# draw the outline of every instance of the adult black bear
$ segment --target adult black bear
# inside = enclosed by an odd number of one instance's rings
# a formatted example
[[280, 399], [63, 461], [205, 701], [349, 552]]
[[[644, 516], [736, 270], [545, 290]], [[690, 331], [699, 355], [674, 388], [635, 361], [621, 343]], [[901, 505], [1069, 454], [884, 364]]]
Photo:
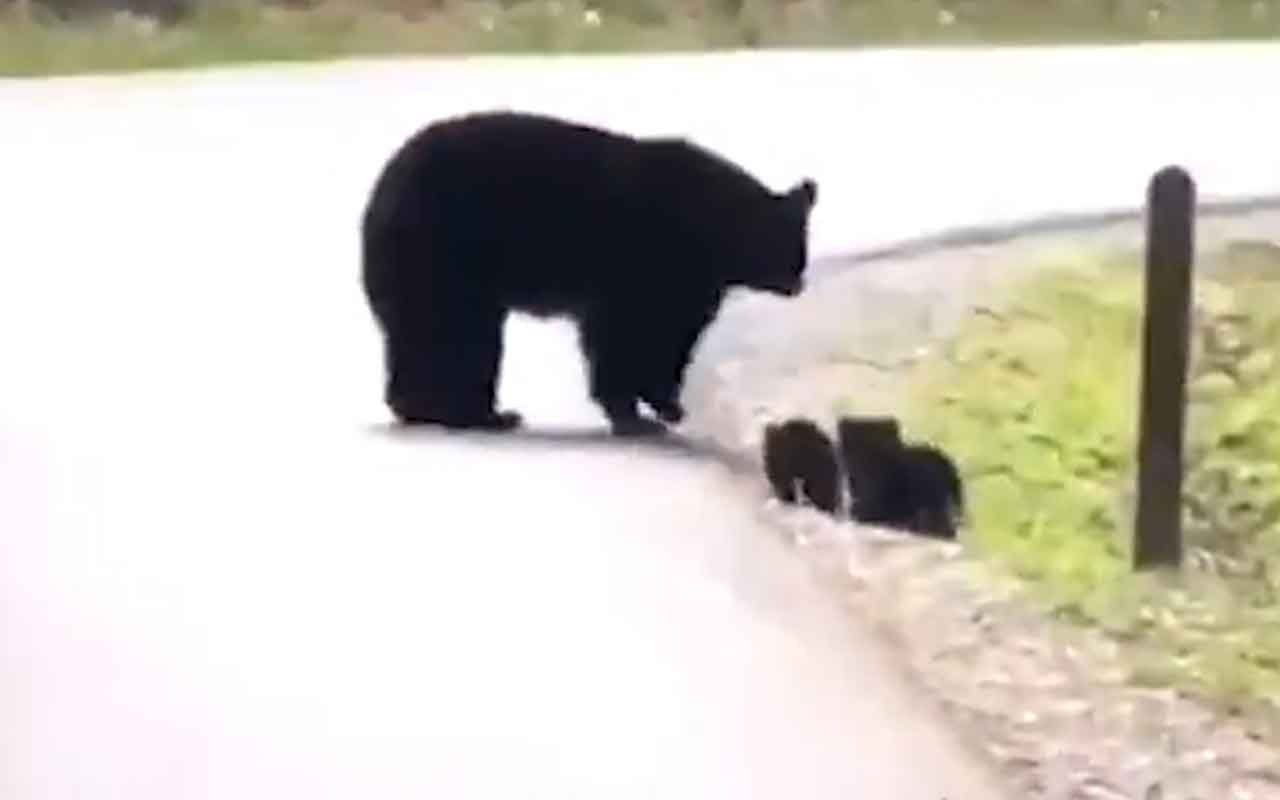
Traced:
[[893, 417], [841, 417], [836, 425], [839, 450], [851, 498], [850, 513], [853, 518], [863, 522], [910, 530], [939, 538], [950, 539], [955, 538], [957, 522], [964, 516], [964, 502], [962, 484], [958, 471], [949, 457], [936, 447], [925, 444], [904, 444], [898, 423]]
[[737, 286], [791, 297], [803, 290], [809, 217], [817, 196], [817, 184], [808, 178], [777, 194], [738, 166], [681, 138], [638, 138], [537, 114], [493, 110], [437, 121], [416, 132], [393, 154], [375, 183], [362, 219], [362, 284], [384, 340], [385, 401], [401, 422], [437, 424], [452, 428], [508, 429], [522, 424], [519, 413], [494, 407], [505, 318], [510, 311], [571, 318], [577, 323], [593, 398], [604, 411], [616, 435], [654, 434], [666, 429], [660, 422], [639, 415], [636, 402], [643, 400], [668, 422], [684, 417], [678, 394], [693, 349], [729, 289]]
[[770, 423], [765, 426], [762, 445], [765, 474], [777, 498], [788, 504], [797, 504], [804, 501], [829, 514], [838, 512], [840, 499], [840, 469], [834, 442], [815, 422], [802, 418], [793, 418], [780, 423]]

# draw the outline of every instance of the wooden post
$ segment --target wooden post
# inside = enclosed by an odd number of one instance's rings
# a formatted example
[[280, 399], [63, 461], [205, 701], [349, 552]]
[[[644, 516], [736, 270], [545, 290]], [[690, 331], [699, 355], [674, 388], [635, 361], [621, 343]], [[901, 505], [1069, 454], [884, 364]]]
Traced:
[[1133, 559], [1135, 571], [1158, 567], [1180, 567], [1182, 560], [1182, 505], [1183, 455], [1194, 239], [1195, 187], [1190, 175], [1181, 167], [1169, 166], [1156, 173], [1149, 183], [1147, 203], [1144, 333], [1143, 339], [1137, 486], [1138, 492]]

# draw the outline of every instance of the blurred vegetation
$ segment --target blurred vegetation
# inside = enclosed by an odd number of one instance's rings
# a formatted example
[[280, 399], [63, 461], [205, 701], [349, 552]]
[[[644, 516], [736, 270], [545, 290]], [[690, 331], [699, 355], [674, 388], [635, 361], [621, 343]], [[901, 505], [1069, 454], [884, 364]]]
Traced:
[[276, 0], [0, 0], [0, 75], [13, 76], [182, 66], [243, 61], [312, 59], [352, 55], [685, 50], [736, 47], [763, 47], [1082, 42], [1271, 38], [1280, 33], [1280, 0]]
[[1136, 681], [1191, 690], [1231, 709], [1253, 712], [1274, 726], [1280, 689], [1280, 420], [1280, 302], [1280, 243], [1237, 242], [1200, 256], [1194, 307], [1184, 501], [1187, 565], [1183, 572], [1136, 575], [1130, 571], [1142, 296], [1140, 253], [1120, 253], [1091, 259], [1063, 259], [1016, 290], [1006, 307], [975, 311], [953, 340], [916, 368], [905, 427], [911, 436], [937, 441], [953, 454], [966, 477], [972, 527], [965, 533], [972, 548], [1026, 580], [1030, 592], [1064, 619], [1097, 627], [1126, 644]]

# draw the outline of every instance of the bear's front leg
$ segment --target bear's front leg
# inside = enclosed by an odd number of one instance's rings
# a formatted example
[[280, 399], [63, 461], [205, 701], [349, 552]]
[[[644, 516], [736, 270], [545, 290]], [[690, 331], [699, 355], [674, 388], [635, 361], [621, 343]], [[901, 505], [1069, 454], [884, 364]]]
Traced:
[[648, 391], [640, 397], [654, 412], [661, 420], [670, 425], [678, 425], [686, 417], [686, 412], [683, 406], [670, 390], [663, 389], [661, 390]]
[[680, 400], [686, 371], [692, 359], [693, 353], [703, 333], [716, 315], [723, 293], [715, 286], [692, 289], [680, 302], [667, 303], [660, 326], [648, 325], [642, 329], [644, 342], [642, 359], [646, 367], [641, 397], [660, 418], [669, 424], [678, 424], [684, 420], [686, 411]]
[[646, 382], [646, 365], [637, 362], [624, 326], [604, 312], [598, 312], [584, 319], [581, 329], [581, 343], [587, 361], [591, 396], [608, 417], [613, 435], [625, 437], [652, 436], [665, 434], [666, 426], [659, 421], [641, 416], [638, 410], [639, 384]]
[[615, 436], [628, 438], [639, 437], [661, 436], [667, 434], [667, 428], [662, 422], [636, 414], [634, 403], [629, 414], [619, 406], [612, 408], [606, 407], [605, 412], [610, 419], [611, 431]]
[[591, 366], [591, 395], [600, 406], [609, 420], [612, 432], [617, 437], [638, 437], [664, 435], [667, 430], [663, 422], [639, 415], [636, 391], [628, 385], [628, 370], [614, 359], [603, 357]]

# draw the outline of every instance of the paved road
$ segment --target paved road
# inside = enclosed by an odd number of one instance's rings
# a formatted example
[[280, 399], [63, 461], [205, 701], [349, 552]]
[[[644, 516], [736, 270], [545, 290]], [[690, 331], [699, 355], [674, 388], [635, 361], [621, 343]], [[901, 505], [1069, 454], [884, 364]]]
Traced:
[[[503, 441], [389, 434], [378, 398], [378, 344], [357, 290], [355, 221], [367, 186], [388, 150], [427, 116], [465, 107], [518, 103], [645, 131], [688, 130], [780, 183], [808, 171], [824, 182], [815, 239], [820, 254], [955, 222], [1131, 199], [1151, 160], [1175, 155], [1206, 174], [1208, 194], [1274, 190], [1277, 124], [1265, 102], [1280, 50], [1224, 51], [881, 54], [571, 62], [378, 63], [0, 84], [0, 447], [0, 790], [6, 800], [330, 798], [993, 798], [995, 790], [897, 682], [870, 640], [839, 618], [714, 464], [585, 436], [599, 423], [564, 326], [513, 322], [502, 394], [541, 427], [579, 431], [568, 437]], [[1143, 151], [1170, 115], [1196, 121], [1159, 154]]]

